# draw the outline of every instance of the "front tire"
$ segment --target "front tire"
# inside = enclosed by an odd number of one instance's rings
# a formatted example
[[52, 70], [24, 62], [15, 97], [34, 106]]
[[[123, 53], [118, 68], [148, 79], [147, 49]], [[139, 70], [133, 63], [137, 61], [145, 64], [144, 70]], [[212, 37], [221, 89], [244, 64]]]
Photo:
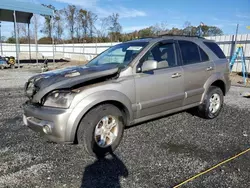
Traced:
[[124, 118], [122, 113], [119, 108], [113, 105], [109, 104], [104, 104], [93, 108], [87, 113], [81, 121], [77, 131], [77, 140], [79, 144], [83, 145], [85, 149], [90, 155], [98, 157], [103, 157], [108, 154], [113, 152], [118, 146], [122, 138], [124, 130]]
[[213, 119], [217, 117], [220, 113], [224, 103], [224, 98], [222, 90], [218, 87], [214, 86], [210, 86], [202, 104], [198, 107], [198, 113], [200, 117], [207, 119]]

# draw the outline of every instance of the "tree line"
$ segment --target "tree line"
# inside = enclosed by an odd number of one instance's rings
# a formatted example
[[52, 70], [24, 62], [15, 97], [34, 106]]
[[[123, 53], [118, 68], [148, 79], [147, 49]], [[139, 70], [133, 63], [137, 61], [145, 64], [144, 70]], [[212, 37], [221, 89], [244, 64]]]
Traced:
[[[69, 5], [62, 9], [58, 10], [52, 5], [47, 5], [43, 4], [43, 6], [53, 9], [55, 13], [53, 17], [42, 15], [44, 18], [44, 23], [38, 23], [39, 21], [35, 15], [33, 17], [33, 23], [35, 31], [31, 35], [30, 43], [34, 43], [35, 38], [37, 38], [37, 32], [40, 32], [45, 36], [37, 40], [41, 44], [51, 44], [53, 36], [55, 43], [82, 43], [105, 42], [122, 42], [134, 39], [147, 37], [151, 37], [160, 35], [164, 34], [177, 35], [191, 35], [210, 36], [223, 35], [223, 31], [219, 28], [215, 26], [210, 26], [202, 24], [198, 26], [194, 26], [189, 22], [185, 22], [182, 28], [178, 28], [174, 27], [169, 29], [167, 22], [164, 22], [145, 28], [131, 32], [126, 33], [122, 32], [122, 27], [119, 20], [119, 13], [113, 13], [109, 16], [104, 18], [98, 18], [98, 15], [91, 11], [78, 7], [74, 5]], [[20, 43], [29, 43], [28, 35], [28, 31], [26, 25], [18, 23], [17, 26], [17, 30], [20, 37]], [[10, 37], [4, 41], [11, 43], [15, 43], [15, 37]], [[42, 24], [44, 26], [38, 31], [38, 26]], [[64, 37], [67, 35], [68, 33], [68, 37]]]

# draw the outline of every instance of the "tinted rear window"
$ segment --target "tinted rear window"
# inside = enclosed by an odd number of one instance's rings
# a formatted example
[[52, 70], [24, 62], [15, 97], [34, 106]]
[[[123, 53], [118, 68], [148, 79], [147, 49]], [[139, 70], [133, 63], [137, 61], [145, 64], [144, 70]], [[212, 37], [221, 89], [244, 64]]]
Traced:
[[218, 58], [222, 59], [226, 58], [225, 55], [221, 49], [216, 43], [210, 42], [204, 42], [204, 43], [207, 47], [211, 49]]
[[180, 48], [183, 61], [183, 64], [186, 65], [190, 64], [197, 63], [201, 62], [198, 47], [195, 43], [188, 41], [179, 41], [179, 44]]

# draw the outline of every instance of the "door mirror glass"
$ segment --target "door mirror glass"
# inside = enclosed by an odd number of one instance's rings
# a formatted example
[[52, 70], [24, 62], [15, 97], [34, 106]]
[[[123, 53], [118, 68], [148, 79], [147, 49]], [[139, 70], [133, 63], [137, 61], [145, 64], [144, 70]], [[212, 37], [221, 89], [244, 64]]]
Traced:
[[143, 63], [142, 68], [142, 72], [152, 70], [157, 69], [157, 61], [153, 60], [148, 60], [144, 62]]

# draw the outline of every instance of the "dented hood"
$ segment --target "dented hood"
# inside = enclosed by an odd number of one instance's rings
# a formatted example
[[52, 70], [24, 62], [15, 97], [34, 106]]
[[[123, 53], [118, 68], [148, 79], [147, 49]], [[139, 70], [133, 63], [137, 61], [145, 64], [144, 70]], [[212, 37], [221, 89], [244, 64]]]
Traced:
[[44, 96], [48, 93], [54, 90], [61, 89], [68, 89], [80, 84], [83, 84], [88, 81], [117, 74], [119, 70], [117, 64], [112, 64], [108, 65], [109, 64], [106, 65], [90, 67], [83, 66], [71, 67], [68, 68], [51, 71], [33, 76], [28, 81], [25, 85], [25, 89], [26, 93], [27, 96], [32, 99], [32, 102], [39, 103]]

